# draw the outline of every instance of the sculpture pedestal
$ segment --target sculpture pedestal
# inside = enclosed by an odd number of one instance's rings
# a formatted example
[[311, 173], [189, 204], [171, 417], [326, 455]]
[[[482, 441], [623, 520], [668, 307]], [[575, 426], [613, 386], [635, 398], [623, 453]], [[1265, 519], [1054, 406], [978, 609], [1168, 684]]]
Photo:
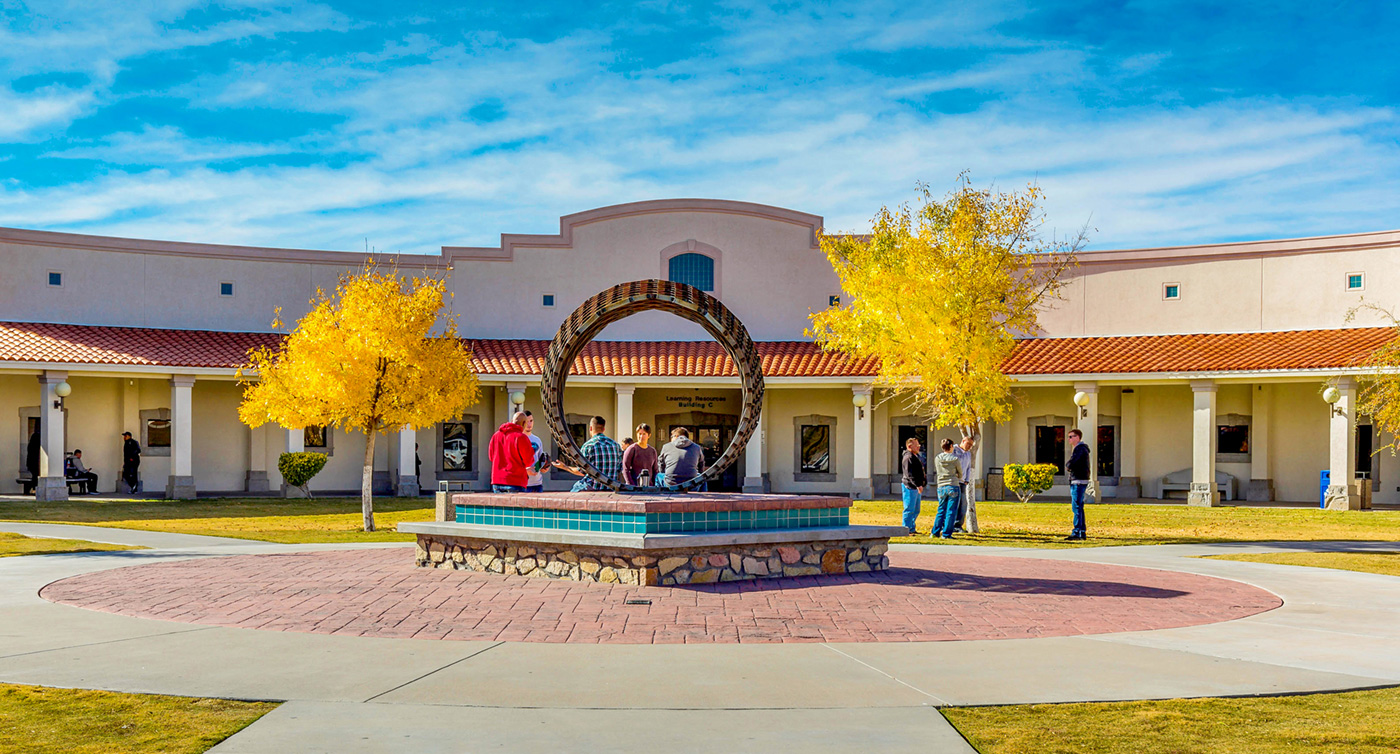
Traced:
[[902, 526], [850, 526], [848, 497], [712, 493], [648, 495], [596, 493], [453, 494], [445, 502], [453, 522], [401, 523], [398, 530], [417, 534], [415, 561], [418, 566], [464, 569], [535, 577], [647, 585], [676, 585], [786, 577], [834, 575], [884, 570], [889, 537], [906, 534]]

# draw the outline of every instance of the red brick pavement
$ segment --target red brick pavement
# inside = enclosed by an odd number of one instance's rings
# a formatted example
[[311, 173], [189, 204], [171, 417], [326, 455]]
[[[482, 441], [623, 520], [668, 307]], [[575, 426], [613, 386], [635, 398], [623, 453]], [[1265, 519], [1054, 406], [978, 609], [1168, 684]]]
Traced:
[[[124, 615], [208, 625], [330, 634], [433, 639], [636, 644], [932, 641], [1084, 635], [1189, 626], [1236, 619], [1279, 607], [1282, 601], [1271, 593], [1241, 583], [1176, 572], [1053, 560], [891, 551], [889, 572], [680, 587], [643, 587], [574, 582], [413, 567], [411, 550], [371, 549], [280, 555], [250, 555], [135, 566], [78, 576], [49, 584], [40, 594], [49, 601]], [[648, 599], [651, 605], [625, 605], [627, 599]]]

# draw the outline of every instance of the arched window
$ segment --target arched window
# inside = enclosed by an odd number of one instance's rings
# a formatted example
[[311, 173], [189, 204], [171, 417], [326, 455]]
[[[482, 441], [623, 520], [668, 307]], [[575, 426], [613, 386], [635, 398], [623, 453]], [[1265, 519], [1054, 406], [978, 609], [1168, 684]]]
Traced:
[[687, 284], [706, 292], [714, 292], [714, 260], [710, 257], [700, 253], [690, 252], [673, 257], [669, 260], [668, 277], [669, 281]]

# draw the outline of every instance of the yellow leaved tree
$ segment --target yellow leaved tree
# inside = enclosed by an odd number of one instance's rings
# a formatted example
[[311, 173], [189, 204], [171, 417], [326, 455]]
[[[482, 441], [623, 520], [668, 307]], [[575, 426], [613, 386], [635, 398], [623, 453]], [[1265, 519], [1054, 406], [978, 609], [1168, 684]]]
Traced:
[[[981, 423], [1008, 421], [1011, 413], [1012, 381], [1002, 366], [1015, 347], [1016, 337], [1038, 333], [1038, 311], [1058, 293], [1087, 235], [1087, 227], [1064, 240], [1045, 239], [1042, 234], [1041, 190], [1033, 185], [1022, 192], [1004, 193], [972, 187], [964, 174], [956, 189], [940, 200], [921, 184], [915, 205], [880, 209], [869, 235], [820, 233], [820, 245], [839, 276], [845, 295], [841, 305], [812, 314], [809, 334], [823, 347], [859, 359], [875, 357], [879, 365], [873, 384], [908, 404], [908, 409], [936, 426], [957, 426], [963, 436], [980, 443]], [[975, 502], [968, 500], [968, 531], [977, 531]]]
[[[479, 388], [469, 349], [457, 336], [455, 317], [445, 310], [445, 284], [439, 279], [403, 276], [395, 270], [380, 269], [371, 259], [361, 271], [344, 274], [332, 295], [318, 289], [310, 310], [275, 348], [260, 347], [249, 352], [250, 363], [238, 372], [245, 385], [239, 418], [252, 428], [270, 422], [291, 428], [319, 425], [333, 426], [366, 435], [361, 495], [365, 531], [374, 531], [372, 487], [375, 434], [407, 427], [415, 429], [459, 416], [478, 400]], [[273, 327], [284, 330], [279, 313]]]

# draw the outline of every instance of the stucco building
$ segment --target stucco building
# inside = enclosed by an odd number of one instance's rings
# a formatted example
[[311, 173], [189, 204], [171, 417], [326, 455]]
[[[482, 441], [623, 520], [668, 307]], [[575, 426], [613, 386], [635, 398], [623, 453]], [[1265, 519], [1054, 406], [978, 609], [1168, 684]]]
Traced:
[[[1042, 314], [1043, 336], [1023, 341], [1006, 367], [1018, 378], [1021, 399], [1011, 422], [985, 427], [981, 471], [1016, 462], [1064, 463], [1066, 430], [1081, 426], [1096, 445], [1102, 497], [1192, 496], [1207, 503], [1216, 495], [1264, 500], [1318, 500], [1320, 471], [1342, 480], [1365, 475], [1378, 502], [1400, 502], [1400, 463], [1378, 448], [1367, 418], [1354, 416], [1356, 362], [1393, 334], [1374, 315], [1347, 322], [1347, 312], [1364, 301], [1394, 307], [1400, 270], [1400, 231], [1319, 238], [1083, 253], [1061, 300]], [[290, 322], [305, 312], [311, 296], [363, 262], [362, 254], [126, 239], [0, 228], [0, 440], [0, 461], [8, 466], [0, 491], [19, 492], [27, 440], [41, 417], [46, 473], [57, 477], [60, 455], [79, 447], [109, 492], [120, 468], [120, 432], [131, 431], [143, 445], [143, 489], [177, 495], [278, 491], [277, 454], [305, 447], [331, 454], [312, 490], [357, 489], [364, 437], [316, 428], [245, 427], [236, 417], [241, 392], [234, 375], [250, 347], [275, 341], [269, 325], [277, 306]], [[557, 235], [503, 235], [497, 248], [443, 247], [439, 255], [400, 257], [398, 265], [446, 277], [462, 335], [471, 341], [483, 387], [481, 402], [459, 420], [378, 438], [376, 481], [383, 492], [434, 489], [442, 479], [487, 489], [486, 439], [513, 409], [510, 395], [523, 392], [525, 408], [536, 408], [543, 354], [560, 321], [587, 297], [618, 282], [653, 277], [681, 280], [713, 292], [744, 321], [762, 351], [768, 388], [759, 436], [724, 482], [728, 489], [888, 494], [897, 486], [898, 449], [911, 433], [935, 441], [956, 431], [926, 427], [867, 385], [874, 366], [822, 353], [803, 335], [809, 313], [840, 301], [840, 285], [815, 242], [822, 218], [792, 210], [719, 200], [662, 200], [601, 208], [563, 217]], [[663, 434], [682, 424], [718, 454], [737, 423], [738, 388], [728, 359], [697, 325], [649, 312], [612, 325], [575, 364], [564, 401], [576, 425], [599, 413], [619, 439], [644, 421]], [[1320, 397], [1325, 383], [1338, 386], [1341, 398], [1331, 407]], [[562, 490], [575, 478], [565, 474], [546, 483]], [[54, 387], [66, 381], [72, 394], [60, 401]], [[43, 495], [62, 496], [64, 489], [41, 484]], [[423, 465], [415, 479], [414, 443]]]

